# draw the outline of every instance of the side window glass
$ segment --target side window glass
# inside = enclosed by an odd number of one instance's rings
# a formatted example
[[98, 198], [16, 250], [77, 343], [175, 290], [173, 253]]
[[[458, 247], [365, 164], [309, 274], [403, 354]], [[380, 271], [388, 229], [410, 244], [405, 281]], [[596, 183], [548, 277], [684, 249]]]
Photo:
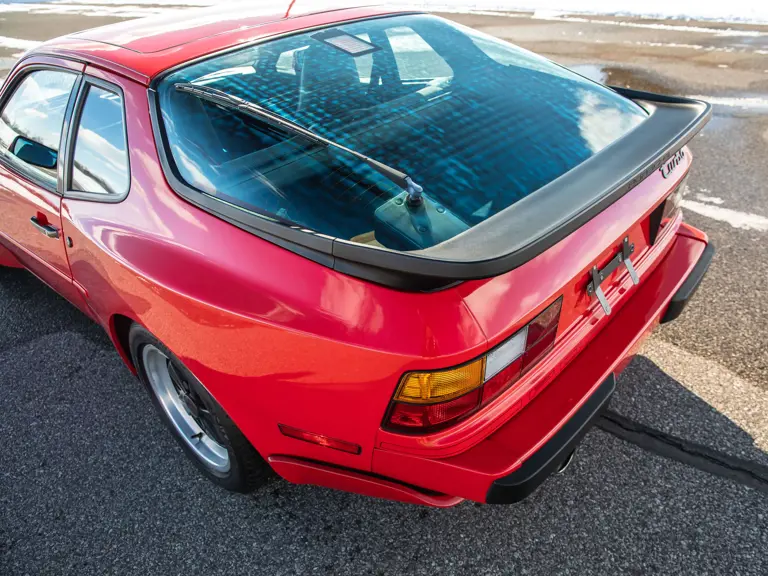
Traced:
[[443, 79], [449, 79], [453, 77], [453, 71], [446, 61], [418, 34], [411, 27], [401, 26], [387, 29], [386, 33], [395, 59], [401, 81], [429, 82], [438, 78]]
[[121, 195], [127, 192], [130, 180], [127, 147], [122, 98], [118, 94], [92, 85], [88, 87], [81, 113], [74, 143], [71, 190], [75, 191], [109, 195]]
[[7, 102], [0, 114], [0, 156], [42, 184], [56, 188], [59, 146], [65, 113], [71, 92], [77, 76], [69, 72], [49, 70], [39, 70], [30, 73], [21, 83]]

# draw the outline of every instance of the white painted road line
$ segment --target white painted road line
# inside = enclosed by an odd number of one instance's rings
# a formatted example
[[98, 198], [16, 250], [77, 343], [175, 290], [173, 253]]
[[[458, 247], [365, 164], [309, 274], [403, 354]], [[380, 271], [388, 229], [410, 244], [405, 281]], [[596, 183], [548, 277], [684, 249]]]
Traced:
[[717, 205], [722, 205], [725, 201], [721, 198], [715, 196], [711, 196], [699, 193], [695, 194], [697, 200], [705, 203]]
[[759, 215], [737, 211], [712, 204], [687, 199], [683, 199], [681, 203], [683, 208], [690, 211], [703, 216], [726, 223], [737, 229], [748, 230], [754, 230], [762, 232], [768, 231], [768, 218]]

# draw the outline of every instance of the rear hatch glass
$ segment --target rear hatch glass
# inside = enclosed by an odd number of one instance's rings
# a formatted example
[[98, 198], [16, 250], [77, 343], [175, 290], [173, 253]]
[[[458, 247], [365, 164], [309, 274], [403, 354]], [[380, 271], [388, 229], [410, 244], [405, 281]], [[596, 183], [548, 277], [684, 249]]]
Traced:
[[[640, 106], [608, 89], [520, 48], [448, 21], [428, 15], [405, 15], [367, 20], [292, 35], [218, 56], [183, 68], [165, 77], [157, 89], [170, 157], [178, 176], [194, 189], [254, 214], [340, 239], [402, 251], [429, 248], [463, 232], [521, 200], [588, 159], [639, 125], [648, 116]], [[404, 189], [362, 160], [340, 148], [324, 145], [263, 118], [175, 89], [182, 84], [206, 86], [258, 105], [304, 128], [410, 176], [424, 190], [421, 210], [404, 210]]]

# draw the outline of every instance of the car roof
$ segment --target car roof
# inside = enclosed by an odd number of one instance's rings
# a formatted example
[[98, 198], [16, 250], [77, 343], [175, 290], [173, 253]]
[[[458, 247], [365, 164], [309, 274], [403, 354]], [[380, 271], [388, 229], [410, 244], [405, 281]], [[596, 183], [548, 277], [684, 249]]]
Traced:
[[254, 3], [220, 6], [182, 11], [109, 25], [76, 33], [51, 40], [32, 50], [29, 54], [49, 54], [81, 60], [119, 73], [146, 84], [162, 72], [183, 63], [230, 48], [267, 38], [358, 19], [403, 13], [402, 9], [383, 6], [360, 7], [317, 10], [312, 8], [312, 2], [306, 7], [300, 1], [287, 3], [285, 9], [255, 7]]

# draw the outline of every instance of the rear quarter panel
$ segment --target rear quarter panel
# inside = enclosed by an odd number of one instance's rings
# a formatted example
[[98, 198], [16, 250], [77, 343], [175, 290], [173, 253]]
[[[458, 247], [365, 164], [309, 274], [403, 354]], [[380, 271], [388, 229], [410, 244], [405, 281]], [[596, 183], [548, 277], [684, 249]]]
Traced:
[[[185, 202], [170, 190], [162, 174], [151, 129], [146, 88], [122, 77], [91, 68], [88, 72], [121, 86], [125, 94], [132, 182], [128, 197], [118, 205], [67, 199], [63, 202], [65, 233], [74, 239], [69, 255], [73, 276], [86, 292], [87, 301], [100, 322], [110, 331], [115, 313], [140, 323], [171, 349], [212, 393], [262, 455], [291, 454], [369, 470], [375, 435], [401, 373], [409, 369], [447, 366], [465, 361], [485, 350], [485, 338], [456, 289], [433, 294], [405, 294], [347, 277], [249, 234]], [[360, 444], [364, 451], [358, 457], [281, 436], [277, 422]]]

